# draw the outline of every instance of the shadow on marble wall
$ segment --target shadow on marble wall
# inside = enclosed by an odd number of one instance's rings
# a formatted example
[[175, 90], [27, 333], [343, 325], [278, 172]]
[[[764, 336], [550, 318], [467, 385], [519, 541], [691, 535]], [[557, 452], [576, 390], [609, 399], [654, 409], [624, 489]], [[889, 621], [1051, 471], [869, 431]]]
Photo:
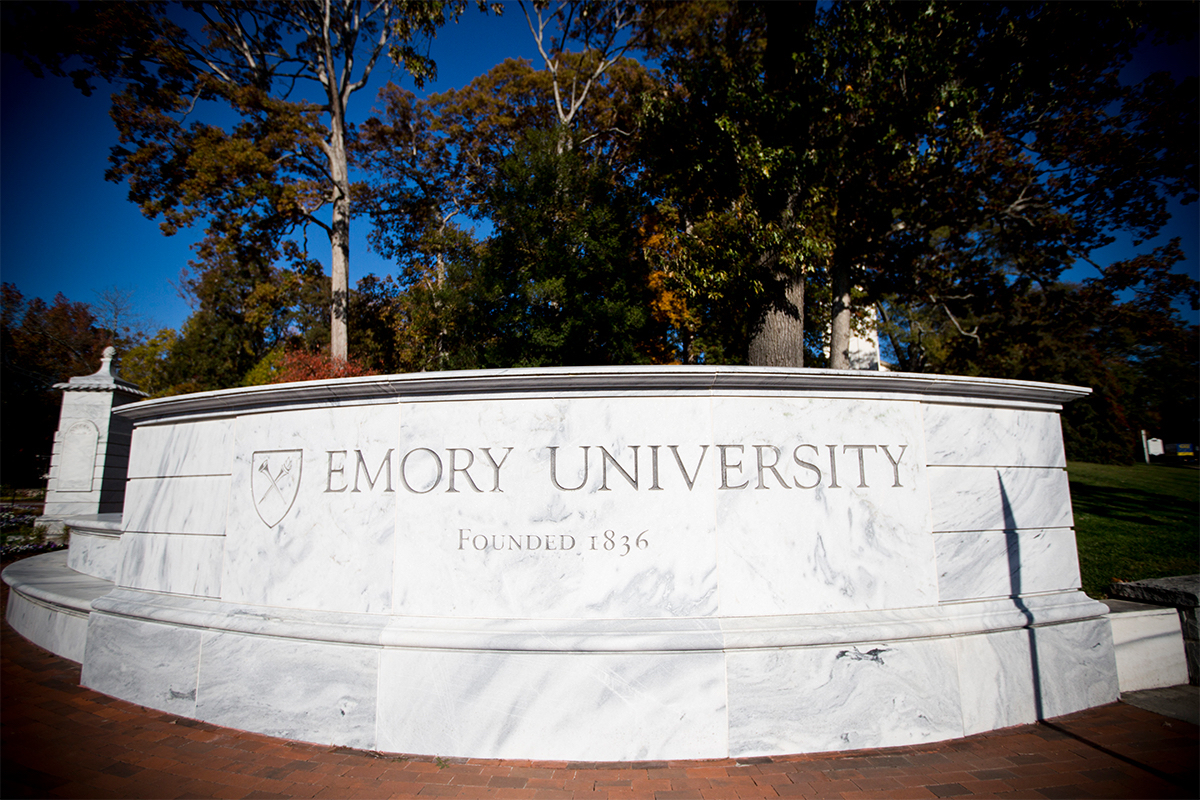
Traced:
[[1012, 597], [1016, 606], [1025, 617], [1027, 622], [1026, 628], [1029, 644], [1034, 703], [1036, 712], [1036, 717], [1039, 721], [1045, 719], [1041, 677], [1037, 646], [1037, 639], [1033, 626], [1034, 616], [1024, 601], [1022, 595], [1021, 567], [1022, 563], [1020, 543], [1015, 516], [1004, 483], [1003, 476], [998, 470], [997, 475], [999, 487], [1007, 546], [1007, 555], [1009, 563]]

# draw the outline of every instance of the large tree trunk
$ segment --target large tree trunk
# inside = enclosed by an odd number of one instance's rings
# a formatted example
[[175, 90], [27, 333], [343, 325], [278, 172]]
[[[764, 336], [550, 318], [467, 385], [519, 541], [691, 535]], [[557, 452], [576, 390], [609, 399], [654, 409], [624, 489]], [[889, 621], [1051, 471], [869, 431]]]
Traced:
[[851, 330], [852, 286], [853, 282], [849, 265], [841, 264], [835, 256], [831, 269], [832, 306], [831, 313], [830, 346], [830, 367], [834, 369], [851, 369], [849, 353]]
[[331, 116], [331, 133], [329, 145], [330, 172], [333, 180], [333, 196], [330, 236], [332, 249], [331, 258], [332, 285], [331, 308], [331, 336], [330, 355], [332, 360], [345, 362], [348, 358], [349, 249], [350, 199], [348, 168], [343, 125], [344, 111], [335, 104]]
[[805, 284], [803, 276], [790, 276], [784, 290], [785, 308], [774, 305], [768, 308], [750, 344], [747, 362], [753, 366], [788, 367], [804, 367], [804, 298]]
[[330, 355], [333, 360], [346, 361], [348, 357], [348, 301], [349, 297], [348, 280], [349, 254], [349, 199], [340, 199], [334, 203], [331, 236], [332, 254], [331, 338]]
[[[752, 366], [804, 367], [804, 303], [805, 281], [803, 274], [782, 275], [783, 297], [771, 304], [760, 321], [749, 346], [748, 361]], [[768, 93], [782, 97], [795, 93], [795, 51], [803, 45], [805, 32], [815, 20], [816, 2], [805, 2], [786, 2], [766, 3], [763, 7], [767, 21], [767, 39], [765, 56], [766, 86]], [[766, 139], [776, 146], [783, 146], [797, 138], [797, 128], [806, 132], [807, 125], [795, 119], [780, 118], [763, 132]], [[778, 199], [775, 211], [785, 226], [792, 224], [795, 192], [791, 191]]]

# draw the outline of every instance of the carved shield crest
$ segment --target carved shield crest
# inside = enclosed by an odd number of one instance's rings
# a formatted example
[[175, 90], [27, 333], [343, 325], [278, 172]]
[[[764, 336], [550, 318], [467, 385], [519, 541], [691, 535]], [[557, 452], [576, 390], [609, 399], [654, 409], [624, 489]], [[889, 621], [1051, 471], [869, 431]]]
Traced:
[[257, 451], [253, 453], [250, 485], [255, 510], [266, 525], [272, 527], [278, 525], [291, 509], [298, 495], [302, 463], [302, 449], [291, 450]]

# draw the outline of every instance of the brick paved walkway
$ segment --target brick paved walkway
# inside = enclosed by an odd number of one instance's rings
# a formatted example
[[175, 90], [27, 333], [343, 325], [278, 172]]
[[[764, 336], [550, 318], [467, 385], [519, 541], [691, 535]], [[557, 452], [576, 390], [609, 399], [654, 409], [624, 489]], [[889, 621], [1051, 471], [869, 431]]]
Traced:
[[725, 760], [605, 764], [410, 757], [306, 744], [226, 729], [147, 709], [79, 687], [80, 665], [57, 657], [28, 642], [4, 622], [0, 652], [0, 796], [84, 798], [370, 798], [428, 796], [476, 798], [706, 798], [779, 797], [838, 798], [1030, 797], [1069, 798], [1198, 797], [1198, 732], [1196, 726], [1120, 703], [1033, 725], [937, 744], [848, 753]]

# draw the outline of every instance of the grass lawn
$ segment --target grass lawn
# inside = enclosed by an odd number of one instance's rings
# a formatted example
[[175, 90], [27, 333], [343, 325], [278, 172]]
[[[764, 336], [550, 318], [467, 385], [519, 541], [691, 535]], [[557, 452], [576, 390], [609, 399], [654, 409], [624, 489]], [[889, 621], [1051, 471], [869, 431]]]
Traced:
[[1115, 579], [1130, 580], [1200, 573], [1200, 471], [1194, 468], [1149, 465], [1113, 466], [1071, 462], [1068, 471], [1075, 522], [1083, 590], [1092, 597], [1102, 599], [1109, 584]]

